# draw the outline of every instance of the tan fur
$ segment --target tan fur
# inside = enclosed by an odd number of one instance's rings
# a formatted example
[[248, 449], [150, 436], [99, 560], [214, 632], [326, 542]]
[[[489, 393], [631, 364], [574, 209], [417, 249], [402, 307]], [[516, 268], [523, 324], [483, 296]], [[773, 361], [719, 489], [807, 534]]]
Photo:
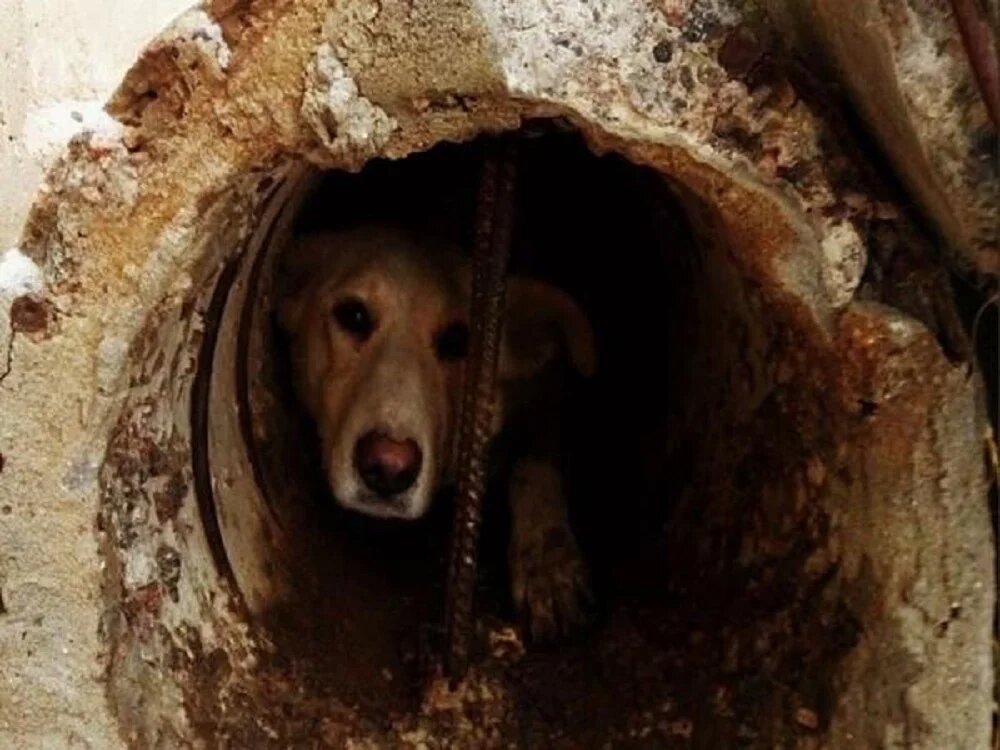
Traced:
[[[434, 349], [435, 336], [448, 324], [467, 321], [470, 278], [468, 263], [457, 247], [397, 228], [366, 226], [347, 231], [300, 237], [288, 253], [287, 286], [279, 308], [279, 320], [290, 338], [297, 395], [318, 425], [326, 478], [337, 501], [346, 507], [381, 517], [416, 518], [425, 513], [437, 488], [453, 476], [458, 412], [465, 360], [444, 361]], [[545, 456], [527, 458], [516, 466], [510, 492], [514, 522], [510, 549], [515, 603], [525, 611], [536, 635], [548, 635], [579, 620], [580, 597], [585, 593], [585, 574], [566, 517], [561, 478]], [[539, 281], [510, 279], [500, 369], [500, 381], [507, 384], [530, 381], [562, 352], [578, 371], [589, 376], [597, 365], [593, 336], [585, 316], [567, 295]], [[423, 452], [423, 465], [415, 485], [389, 503], [367, 492], [352, 463], [353, 449], [360, 436], [373, 429], [399, 440], [413, 440]], [[341, 329], [331, 311], [346, 298], [363, 301], [375, 322], [371, 337], [362, 342]], [[545, 544], [559, 536], [564, 544]]]

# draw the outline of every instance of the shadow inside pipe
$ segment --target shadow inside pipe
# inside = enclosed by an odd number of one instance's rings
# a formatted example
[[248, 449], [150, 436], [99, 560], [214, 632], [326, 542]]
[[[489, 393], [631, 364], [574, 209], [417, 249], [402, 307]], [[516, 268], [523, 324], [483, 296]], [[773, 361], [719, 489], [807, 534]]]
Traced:
[[[855, 638], [824, 641], [828, 631], [821, 627], [788, 629], [787, 642], [757, 668], [730, 646], [753, 641], [756, 620], [784, 629], [806, 603], [795, 578], [810, 545], [790, 548], [775, 562], [741, 552], [754, 525], [726, 504], [699, 502], [706, 482], [741, 481], [717, 474], [742, 465], [747, 487], [784, 471], [782, 450], [774, 447], [751, 471], [740, 461], [713, 457], [714, 439], [731, 429], [725, 421], [745, 407], [724, 378], [766, 349], [768, 321], [754, 319], [744, 298], [752, 295], [719, 244], [704, 244], [687, 220], [688, 197], [650, 169], [636, 167], [616, 155], [596, 157], [576, 134], [551, 131], [525, 140], [519, 180], [511, 272], [539, 277], [569, 292], [586, 310], [597, 336], [600, 364], [596, 378], [580, 386], [566, 418], [566, 461], [571, 520], [587, 559], [598, 604], [587, 628], [554, 644], [510, 645], [517, 620], [508, 592], [506, 545], [509, 523], [501, 482], [487, 496], [477, 604], [478, 636], [477, 670], [504, 688], [500, 734], [527, 747], [561, 741], [580, 748], [642, 738], [651, 747], [763, 746], [798, 736], [804, 727], [767, 724], [794, 702], [813, 707], [819, 728], [830, 706], [832, 667]], [[271, 495], [267, 501], [298, 520], [286, 554], [295, 579], [293, 596], [263, 618], [275, 646], [269, 666], [309, 697], [289, 701], [284, 711], [304, 715], [331, 701], [360, 712], [373, 727], [387, 728], [420, 709], [428, 652], [441, 625], [452, 506], [445, 490], [425, 519], [394, 524], [362, 517], [336, 506], [323, 479], [315, 431], [291, 392], [287, 345], [271, 314], [263, 317], [270, 352], [249, 382], [266, 438], [253, 448]], [[481, 141], [463, 145], [443, 145], [400, 162], [375, 161], [358, 174], [326, 173], [298, 215], [299, 229], [334, 228], [380, 220], [407, 221], [471, 246]], [[795, 435], [777, 422], [746, 431], [792, 441]], [[848, 612], [824, 621], [842, 634], [857, 632]], [[261, 289], [260, 298], [273, 300], [273, 289]], [[797, 460], [798, 448], [790, 442], [787, 455]]]

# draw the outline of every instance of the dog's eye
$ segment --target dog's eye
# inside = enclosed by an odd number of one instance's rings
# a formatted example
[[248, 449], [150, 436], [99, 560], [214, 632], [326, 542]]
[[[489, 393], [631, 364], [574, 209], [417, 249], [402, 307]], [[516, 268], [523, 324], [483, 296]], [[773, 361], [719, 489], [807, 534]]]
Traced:
[[341, 328], [356, 338], [363, 341], [367, 339], [372, 333], [374, 326], [371, 316], [366, 306], [360, 300], [350, 299], [339, 303], [333, 307], [333, 316]]
[[441, 360], [452, 361], [461, 359], [467, 354], [469, 338], [469, 330], [466, 324], [458, 322], [447, 325], [436, 337], [434, 344], [437, 355]]

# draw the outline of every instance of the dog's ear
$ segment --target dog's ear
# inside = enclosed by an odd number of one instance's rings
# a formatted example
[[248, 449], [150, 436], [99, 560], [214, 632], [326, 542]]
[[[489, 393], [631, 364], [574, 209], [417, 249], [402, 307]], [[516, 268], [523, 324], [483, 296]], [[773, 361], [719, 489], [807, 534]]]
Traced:
[[507, 281], [506, 311], [499, 377], [503, 381], [529, 378], [539, 372], [561, 349], [566, 352], [573, 367], [586, 378], [592, 376], [596, 370], [597, 354], [594, 333], [584, 313], [568, 294], [546, 283], [532, 279], [513, 277]]
[[278, 271], [279, 282], [276, 290], [279, 301], [276, 309], [278, 322], [285, 333], [293, 336], [301, 324], [314, 290], [315, 281], [321, 273], [325, 257], [321, 250], [300, 240], [299, 244], [291, 248], [281, 260]]

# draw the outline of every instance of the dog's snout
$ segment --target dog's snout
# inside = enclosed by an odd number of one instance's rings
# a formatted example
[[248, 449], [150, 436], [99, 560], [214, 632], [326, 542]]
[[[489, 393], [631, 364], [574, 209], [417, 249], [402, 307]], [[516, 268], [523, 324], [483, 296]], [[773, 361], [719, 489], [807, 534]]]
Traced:
[[411, 439], [399, 441], [377, 432], [369, 432], [356, 442], [354, 454], [355, 468], [365, 485], [381, 497], [388, 498], [403, 492], [413, 486], [420, 472], [422, 461], [422, 454], [416, 442]]

